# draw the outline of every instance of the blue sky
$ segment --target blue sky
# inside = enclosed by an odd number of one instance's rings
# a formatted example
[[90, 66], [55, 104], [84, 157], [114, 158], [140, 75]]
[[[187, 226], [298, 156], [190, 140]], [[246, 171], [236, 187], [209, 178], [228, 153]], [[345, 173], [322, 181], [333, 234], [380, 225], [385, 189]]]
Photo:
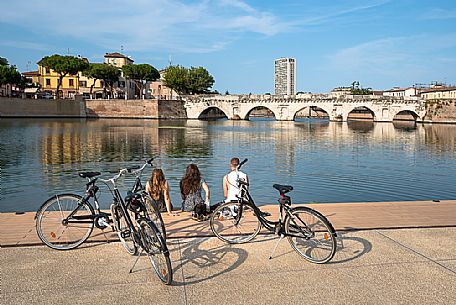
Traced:
[[326, 92], [335, 87], [348, 85], [356, 79], [364, 87], [382, 89], [438, 81], [456, 85], [456, 1], [368, 0], [363, 1], [345, 0], [248, 1], [234, 0], [169, 1], [159, 0], [80, 0], [76, 2], [64, 2], [60, 0], [27, 1], [23, 0], [0, 0], [2, 11], [0, 15], [0, 56], [5, 57], [21, 71], [36, 70], [36, 62], [46, 55], [69, 53], [86, 57], [92, 62], [102, 62], [104, 53], [119, 51], [122, 44], [125, 54], [129, 55], [138, 63], [148, 63], [159, 69], [166, 67], [170, 58], [173, 64], [188, 66], [204, 66], [216, 79], [214, 88], [223, 93], [227, 90], [231, 93], [257, 93], [274, 92], [274, 58], [293, 57], [297, 60], [297, 91]]

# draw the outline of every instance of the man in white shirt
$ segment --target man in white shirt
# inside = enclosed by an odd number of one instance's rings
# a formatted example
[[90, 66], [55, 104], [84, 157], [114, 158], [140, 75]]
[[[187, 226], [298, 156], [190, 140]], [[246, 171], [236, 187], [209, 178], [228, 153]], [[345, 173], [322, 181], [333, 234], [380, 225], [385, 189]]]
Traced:
[[248, 178], [246, 174], [238, 170], [239, 162], [240, 164], [239, 158], [234, 157], [230, 161], [230, 166], [231, 172], [224, 176], [223, 181], [223, 188], [224, 192], [225, 202], [238, 201], [238, 195], [240, 195], [240, 190], [237, 183], [238, 179], [248, 183]]

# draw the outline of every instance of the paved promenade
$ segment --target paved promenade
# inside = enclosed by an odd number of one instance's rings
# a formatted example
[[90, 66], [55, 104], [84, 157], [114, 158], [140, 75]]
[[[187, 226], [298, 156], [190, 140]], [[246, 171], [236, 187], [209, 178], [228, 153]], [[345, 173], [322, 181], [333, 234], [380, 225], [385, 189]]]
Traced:
[[[337, 231], [376, 229], [443, 227], [456, 226], [456, 200], [447, 200], [439, 202], [427, 201], [388, 202], [343, 203], [331, 204], [313, 204], [309, 206], [319, 211], [329, 218]], [[30, 212], [24, 214], [0, 213], [0, 247], [38, 245], [42, 244], [36, 233], [34, 217], [35, 213]], [[213, 236], [207, 222], [196, 222], [192, 220], [189, 213], [180, 213], [179, 216], [170, 217], [166, 214], [163, 215], [169, 238], [196, 237]], [[107, 230], [105, 235], [101, 230], [95, 228], [89, 241], [96, 241], [117, 240], [117, 236]], [[278, 204], [261, 207], [261, 209], [271, 213], [271, 219], [277, 219]]]
[[271, 235], [258, 236], [252, 243], [234, 246], [225, 244], [215, 238], [176, 238], [168, 241], [174, 272], [173, 286], [163, 286], [151, 269], [146, 257], [141, 257], [132, 275], [127, 272], [135, 260], [125, 252], [120, 243], [90, 243], [71, 251], [56, 251], [43, 246], [27, 247], [13, 247], [0, 249], [1, 281], [0, 304], [168, 304], [172, 305], [189, 304], [418, 304], [454, 304], [456, 292], [456, 228], [376, 230], [340, 233], [337, 252], [330, 264], [318, 265], [308, 263], [294, 252], [286, 240], [281, 241], [273, 259], [267, 259], [276, 241]]
[[[427, 202], [336, 204], [311, 205], [329, 217], [339, 232], [336, 255], [330, 263], [322, 265], [308, 263], [294, 252], [286, 240], [282, 240], [272, 260], [267, 259], [277, 240], [273, 235], [261, 235], [251, 242], [243, 245], [228, 245], [209, 235], [208, 222], [199, 223], [190, 220], [187, 214], [166, 218], [170, 237], [168, 241], [174, 273], [173, 286], [164, 286], [154, 274], [146, 257], [141, 257], [133, 273], [127, 273], [135, 258], [129, 256], [118, 242], [109, 242], [97, 231], [92, 241], [103, 241], [83, 244], [80, 248], [69, 251], [56, 251], [43, 246], [24, 246], [38, 243], [33, 224], [33, 214], [0, 214], [1, 247], [0, 252], [0, 304], [249, 304], [453, 304], [456, 297], [456, 201]], [[23, 237], [16, 242], [12, 242], [11, 236]], [[276, 205], [263, 209], [276, 211]], [[116, 237], [108, 235], [110, 240]]]

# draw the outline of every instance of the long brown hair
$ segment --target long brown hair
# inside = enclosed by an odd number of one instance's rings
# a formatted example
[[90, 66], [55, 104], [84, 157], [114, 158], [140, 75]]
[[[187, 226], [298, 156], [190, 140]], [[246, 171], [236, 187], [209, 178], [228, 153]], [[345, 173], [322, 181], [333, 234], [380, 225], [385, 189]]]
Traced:
[[160, 169], [154, 169], [150, 178], [149, 182], [151, 195], [154, 200], [159, 200], [161, 192], [165, 189], [166, 180], [162, 170]]
[[181, 178], [180, 185], [181, 195], [184, 200], [187, 196], [187, 195], [196, 191], [199, 185], [201, 180], [201, 176], [200, 172], [198, 168], [195, 164], [189, 164], [186, 169], [186, 172], [182, 179]]

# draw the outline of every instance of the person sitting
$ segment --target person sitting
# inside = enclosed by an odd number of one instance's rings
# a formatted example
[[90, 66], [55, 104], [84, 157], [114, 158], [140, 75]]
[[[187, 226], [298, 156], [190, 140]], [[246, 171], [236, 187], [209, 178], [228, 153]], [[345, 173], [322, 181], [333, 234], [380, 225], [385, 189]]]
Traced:
[[167, 212], [169, 216], [174, 216], [179, 215], [173, 211], [173, 206], [170, 200], [169, 191], [169, 186], [161, 169], [154, 169], [149, 180], [147, 181], [146, 186], [146, 192], [149, 194], [156, 205], [161, 212]]
[[[207, 213], [210, 209], [210, 193], [209, 188], [205, 181], [202, 178], [199, 170], [196, 164], [189, 164], [186, 169], [186, 173], [182, 178], [180, 182], [180, 188], [182, 200], [182, 211], [192, 212], [192, 217], [196, 220], [201, 221], [206, 219]], [[203, 189], [205, 193], [205, 199], [204, 201], [201, 195]]]
[[237, 170], [240, 162], [238, 157], [233, 157], [230, 161], [230, 168], [231, 172], [225, 175], [223, 179], [223, 189], [225, 200], [225, 202], [238, 201], [238, 197], [236, 197], [240, 195], [240, 189], [238, 185], [238, 179], [248, 183], [248, 177], [244, 172]]

